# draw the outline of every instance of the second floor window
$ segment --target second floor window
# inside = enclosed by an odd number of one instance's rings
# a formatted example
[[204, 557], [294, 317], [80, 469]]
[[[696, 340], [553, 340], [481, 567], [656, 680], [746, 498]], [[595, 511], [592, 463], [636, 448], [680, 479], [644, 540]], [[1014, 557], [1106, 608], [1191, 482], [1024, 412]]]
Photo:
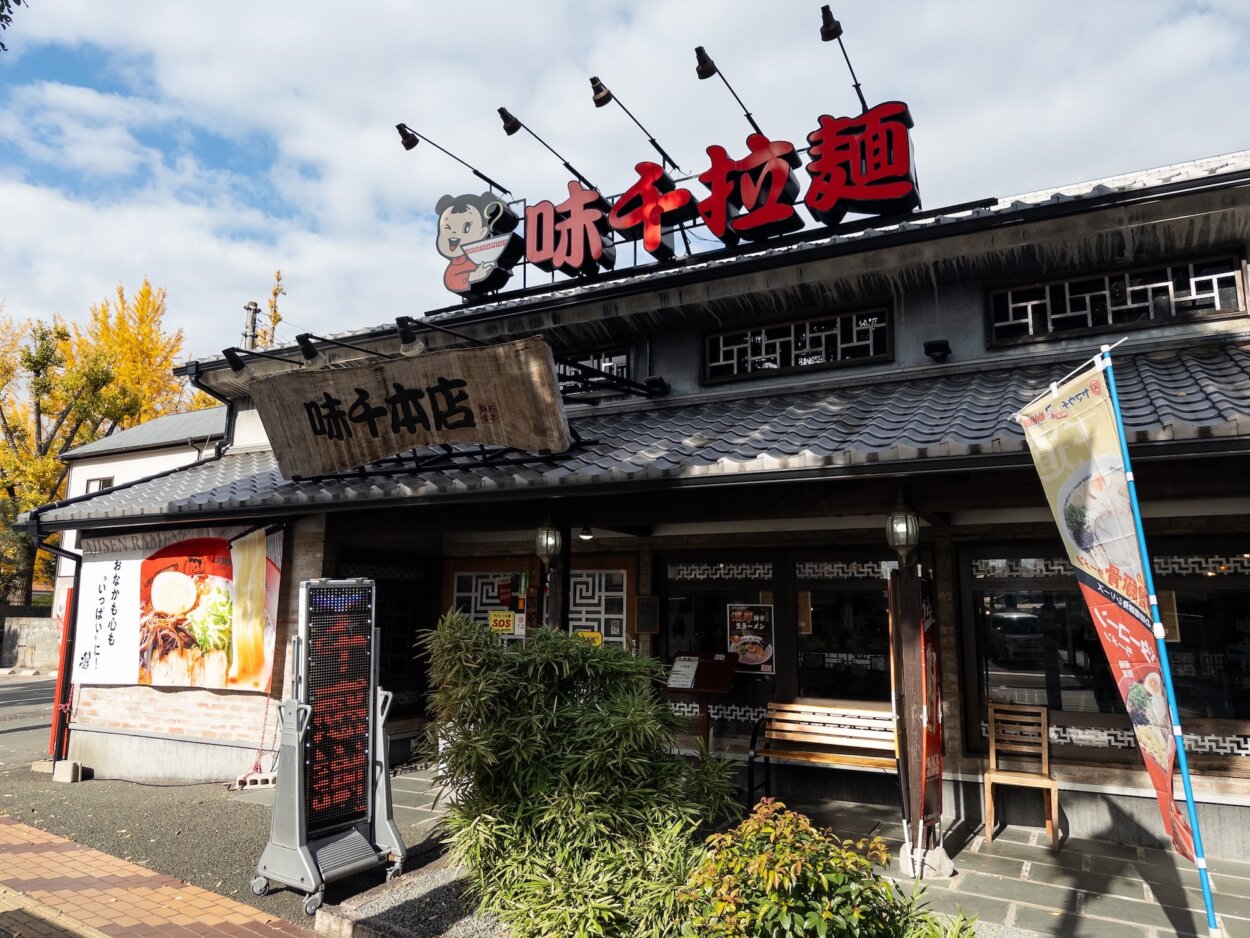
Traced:
[[705, 338], [705, 380], [713, 382], [886, 360], [892, 355], [890, 316], [886, 309], [875, 309], [759, 326], [712, 334]]
[[1119, 272], [996, 291], [990, 295], [990, 344], [1005, 343], [1079, 331], [1161, 323], [1204, 315], [1222, 315], [1246, 309], [1241, 262], [1234, 257], [1160, 265], [1127, 272]]

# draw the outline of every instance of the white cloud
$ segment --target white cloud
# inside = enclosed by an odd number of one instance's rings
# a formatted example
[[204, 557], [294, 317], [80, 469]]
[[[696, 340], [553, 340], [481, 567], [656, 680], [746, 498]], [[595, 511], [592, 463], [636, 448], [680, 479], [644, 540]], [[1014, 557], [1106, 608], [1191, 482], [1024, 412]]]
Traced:
[[[192, 5], [146, 0], [117, 4], [62, 0], [24, 8], [6, 37], [11, 51], [0, 56], [0, 87], [40, 45], [102, 51], [132, 87], [40, 73], [0, 94], [0, 134], [17, 161], [0, 169], [0, 294], [9, 315], [83, 315], [120, 281], [132, 289], [145, 274], [169, 290], [171, 323], [186, 329], [189, 350], [205, 354], [238, 340], [244, 301], [264, 298], [279, 266], [289, 291], [283, 309], [296, 324], [319, 333], [366, 326], [455, 302], [442, 288], [429, 211], [441, 193], [480, 190], [479, 180], [426, 144], [405, 153], [392, 126], [402, 120], [531, 200], [561, 196], [567, 173], [527, 134], [505, 137], [494, 109], [505, 105], [607, 192], [630, 184], [633, 164], [654, 154], [620, 108], [594, 109], [587, 78], [597, 73], [689, 172], [704, 169], [709, 143], [739, 149], [749, 127], [719, 79], [695, 79], [693, 47], [704, 44], [766, 131], [801, 145], [821, 113], [850, 113], [858, 106], [839, 51], [818, 39], [820, 2], [723, 0], [679, 2], [407, 4], [396, 0], [349, 6], [324, 0], [279, 0]], [[861, 1], [834, 4], [846, 30], [845, 41], [870, 103], [895, 97], [910, 102], [925, 207], [1021, 191], [1228, 151], [1246, 145], [1232, 107], [1247, 91], [1250, 16], [1241, 3], [1098, 2], [941, 4]], [[264, 169], [258, 177], [242, 174], [237, 156], [254, 152]]]

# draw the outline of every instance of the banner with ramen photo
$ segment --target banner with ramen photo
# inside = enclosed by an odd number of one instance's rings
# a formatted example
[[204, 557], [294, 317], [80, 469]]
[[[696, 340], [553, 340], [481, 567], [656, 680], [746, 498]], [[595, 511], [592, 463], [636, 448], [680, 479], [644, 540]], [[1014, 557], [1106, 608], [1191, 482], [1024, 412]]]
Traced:
[[271, 684], [282, 556], [282, 534], [238, 528], [196, 532], [169, 532], [156, 538], [113, 539], [104, 552], [86, 551], [82, 572], [74, 667], [75, 684], [134, 684], [267, 691]]
[[1176, 755], [1171, 716], [1153, 632], [1143, 565], [1143, 556], [1127, 482], [1117, 421], [1100, 358], [1087, 370], [1022, 410], [1018, 415], [1050, 506], [1113, 675], [1130, 718], [1142, 758], [1157, 794], [1164, 825], [1178, 852], [1192, 861], [1195, 851], [1184, 806], [1175, 801], [1172, 781]]

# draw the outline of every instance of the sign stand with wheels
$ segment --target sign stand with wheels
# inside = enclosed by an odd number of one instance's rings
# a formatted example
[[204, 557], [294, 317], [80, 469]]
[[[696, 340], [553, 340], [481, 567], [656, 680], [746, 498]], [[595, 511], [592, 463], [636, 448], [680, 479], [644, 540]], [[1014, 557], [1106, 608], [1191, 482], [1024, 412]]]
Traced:
[[384, 723], [393, 695], [377, 687], [377, 631], [374, 625], [374, 583], [368, 579], [304, 581], [300, 587], [299, 635], [289, 644], [294, 670], [293, 697], [280, 704], [281, 738], [270, 840], [261, 856], [251, 888], [254, 895], [265, 895], [273, 881], [307, 893], [304, 910], [312, 916], [323, 902], [325, 884], [389, 863], [388, 880], [400, 872], [406, 851], [394, 819]]

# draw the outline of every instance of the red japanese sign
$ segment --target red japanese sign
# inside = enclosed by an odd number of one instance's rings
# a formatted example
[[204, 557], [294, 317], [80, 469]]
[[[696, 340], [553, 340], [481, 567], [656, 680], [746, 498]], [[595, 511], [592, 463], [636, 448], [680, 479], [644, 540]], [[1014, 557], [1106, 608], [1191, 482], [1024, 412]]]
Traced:
[[[709, 230], [727, 246], [781, 236], [801, 229], [805, 223], [798, 210], [800, 157], [791, 141], [774, 140], [759, 132], [749, 135], [739, 156], [716, 144], [706, 148], [710, 166], [695, 177], [708, 191], [702, 198], [669, 177], [661, 165], [646, 160], [636, 164], [637, 180], [612, 205], [597, 191], [571, 180], [568, 198], [559, 204], [544, 200], [525, 209], [525, 238], [515, 233], [517, 218], [493, 194], [444, 196], [438, 204], [437, 250], [450, 262], [443, 279], [449, 291], [476, 295], [501, 288], [510, 277], [510, 267], [522, 257], [544, 270], [584, 278], [615, 267], [614, 234], [627, 241], [641, 241], [644, 249], [661, 262], [674, 258], [673, 234], [676, 227], [701, 218]], [[806, 172], [811, 179], [802, 203], [819, 223], [836, 226], [848, 212], [880, 215], [909, 213], [920, 206], [909, 135], [913, 122], [906, 105], [898, 101], [880, 104], [855, 117], [821, 116], [807, 140], [811, 144]]]

